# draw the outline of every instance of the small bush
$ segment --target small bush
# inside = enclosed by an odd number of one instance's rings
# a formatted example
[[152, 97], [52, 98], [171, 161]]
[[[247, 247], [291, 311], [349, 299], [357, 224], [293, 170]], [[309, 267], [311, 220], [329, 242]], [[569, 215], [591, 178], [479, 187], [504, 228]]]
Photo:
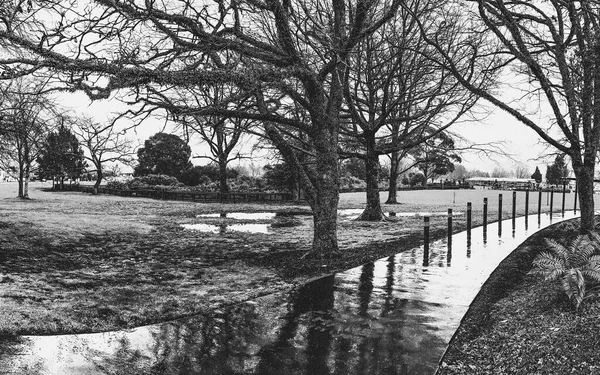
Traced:
[[110, 180], [112, 181], [108, 181], [106, 185], [106, 188], [110, 189], [119, 190], [128, 190], [129, 188], [128, 184], [126, 182], [115, 180]]
[[127, 183], [130, 189], [149, 190], [165, 190], [163, 189], [171, 190], [184, 186], [174, 177], [166, 175], [148, 175], [144, 176], [136, 177]]
[[150, 185], [177, 186], [182, 185], [175, 177], [161, 174], [155, 175], [148, 175], [137, 177], [130, 181], [129, 185], [132, 187], [137, 184]]

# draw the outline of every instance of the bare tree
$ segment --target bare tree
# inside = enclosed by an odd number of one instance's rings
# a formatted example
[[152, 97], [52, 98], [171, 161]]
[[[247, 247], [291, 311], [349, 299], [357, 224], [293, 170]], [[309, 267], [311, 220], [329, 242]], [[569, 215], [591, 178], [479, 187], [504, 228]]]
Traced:
[[[50, 0], [6, 7], [0, 29], [0, 38], [5, 46], [0, 66], [5, 78], [28, 74], [50, 72], [68, 89], [85, 91], [91, 98], [107, 98], [110, 93], [120, 88], [132, 88], [129, 95], [152, 112], [153, 105], [145, 99], [157, 92], [167, 96], [180, 87], [207, 87], [232, 84], [254, 97], [253, 106], [242, 110], [219, 106], [185, 109], [190, 103], [177, 103], [180, 114], [202, 116], [216, 115], [262, 121], [267, 135], [289, 163], [298, 169], [306, 198], [314, 213], [313, 254], [320, 257], [337, 254], [338, 158], [338, 135], [347, 61], [359, 42], [376, 31], [393, 16], [402, 1], [396, 0], [315, 1], [311, 0], [263, 0], [196, 2], [190, 0], [158, 2], [154, 1], [96, 0], [87, 10], [65, 1]], [[289, 128], [303, 131], [314, 150], [314, 165], [299, 164], [296, 150], [286, 141], [285, 132]], [[294, 103], [309, 115], [306, 122], [287, 116], [289, 103]], [[236, 56], [240, 63], [232, 66], [225, 63], [227, 53]]]
[[91, 171], [96, 173], [96, 180], [94, 186], [93, 194], [98, 194], [98, 190], [104, 176], [104, 170], [106, 163], [119, 162], [127, 164], [132, 162], [132, 156], [134, 155], [132, 141], [126, 137], [126, 133], [125, 129], [119, 130], [113, 123], [101, 124], [88, 117], [70, 118], [72, 132], [79, 138], [82, 145], [86, 148], [88, 152], [84, 157], [94, 165], [95, 170]]
[[[533, 2], [525, 1], [472, 0], [467, 2], [452, 1], [453, 11], [440, 12], [439, 22], [447, 22], [448, 13], [459, 12], [464, 15], [463, 21], [455, 26], [465, 31], [465, 38], [456, 42], [461, 44], [463, 53], [458, 56], [449, 55], [424, 24], [419, 26], [426, 41], [440, 52], [445, 66], [466, 87], [474, 93], [507, 112], [526, 126], [534, 130], [544, 142], [570, 157], [580, 194], [581, 220], [581, 233], [594, 231], [594, 207], [593, 186], [594, 172], [600, 137], [600, 43], [598, 37], [600, 30], [600, 4], [597, 0], [585, 1], [565, 1], [545, 0]], [[474, 87], [457, 67], [456, 62], [467, 59], [478, 66], [480, 59], [491, 53], [496, 54], [494, 70], [510, 68], [510, 78], [507, 72], [504, 76], [514, 95], [503, 95], [501, 90], [482, 87]], [[487, 39], [489, 48], [485, 50], [472, 48], [473, 37]], [[540, 121], [538, 115], [532, 116], [531, 106], [540, 105], [535, 109], [547, 108], [547, 117]]]
[[[188, 135], [187, 138], [191, 138], [191, 135], [198, 135], [203, 143], [209, 146], [210, 155], [193, 156], [197, 158], [207, 158], [219, 167], [219, 192], [228, 194], [229, 188], [227, 181], [227, 167], [230, 162], [246, 157], [240, 151], [240, 145], [243, 135], [248, 133], [251, 127], [257, 125], [255, 120], [217, 115], [179, 115], [177, 111], [172, 108], [178, 108], [172, 104], [165, 107], [172, 110], [174, 118], [182, 125], [184, 133]], [[235, 87], [222, 86], [199, 89], [194, 91], [186, 103], [195, 102], [198, 109], [213, 106], [226, 106], [241, 110], [248, 106], [249, 97], [244, 98]], [[237, 100], [233, 104], [225, 101], [234, 96]], [[191, 112], [187, 110], [183, 112]]]
[[[419, 19], [422, 24], [434, 27], [435, 8], [443, 2], [437, 0], [405, 1], [393, 21], [387, 24], [358, 44], [357, 51], [350, 60], [350, 68], [347, 73], [349, 83], [345, 93], [349, 123], [341, 129], [347, 155], [364, 159], [367, 172], [367, 205], [359, 220], [381, 220], [385, 218], [381, 208], [378, 182], [379, 156], [392, 154], [391, 172], [393, 181], [397, 179], [400, 158], [410, 150], [447, 129], [457, 121], [474, 106], [478, 98], [459, 84], [454, 76], [437, 65], [435, 49], [423, 41], [415, 20]], [[471, 83], [476, 86], [484, 84], [488, 77], [484, 75], [473, 74], [471, 65], [463, 65], [462, 70], [465, 75], [471, 74]], [[451, 41], [454, 36], [447, 33], [455, 29], [437, 28], [437, 39]], [[392, 187], [394, 196], [396, 191], [396, 186]], [[395, 201], [395, 196], [387, 200]]]
[[49, 98], [39, 93], [44, 87], [44, 83], [22, 79], [13, 80], [3, 91], [2, 108], [0, 112], [1, 117], [0, 138], [0, 165], [7, 170], [16, 164], [18, 175], [18, 198], [29, 199], [29, 182], [35, 161], [39, 154], [41, 144], [50, 127], [52, 119], [52, 104]]
[[508, 171], [500, 167], [495, 167], [490, 175], [490, 177], [495, 178], [505, 178], [510, 177], [511, 173]]
[[527, 179], [531, 178], [531, 174], [529, 170], [525, 165], [521, 164], [516, 164], [514, 168], [513, 174], [515, 178], [526, 179]]

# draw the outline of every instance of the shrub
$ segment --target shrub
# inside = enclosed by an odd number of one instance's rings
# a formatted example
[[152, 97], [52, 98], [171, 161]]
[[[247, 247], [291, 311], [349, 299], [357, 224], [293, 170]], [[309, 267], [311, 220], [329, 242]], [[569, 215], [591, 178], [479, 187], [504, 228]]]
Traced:
[[600, 282], [600, 236], [594, 232], [589, 235], [581, 235], [574, 239], [567, 248], [554, 240], [545, 240], [550, 250], [541, 253], [536, 257], [533, 263], [534, 267], [532, 273], [544, 276], [545, 280], [550, 281], [560, 279], [562, 288], [577, 310], [583, 301], [594, 294], [591, 286]]
[[178, 188], [184, 185], [181, 183], [174, 177], [166, 175], [148, 175], [136, 177], [130, 181], [129, 181], [128, 185], [130, 189], [147, 189], [158, 190]]
[[426, 182], [425, 176], [421, 173], [416, 173], [411, 176], [410, 177], [410, 186], [424, 186]]
[[115, 180], [111, 180], [107, 182], [106, 187], [106, 188], [110, 189], [119, 190], [128, 190], [129, 188], [127, 183], [122, 181]]

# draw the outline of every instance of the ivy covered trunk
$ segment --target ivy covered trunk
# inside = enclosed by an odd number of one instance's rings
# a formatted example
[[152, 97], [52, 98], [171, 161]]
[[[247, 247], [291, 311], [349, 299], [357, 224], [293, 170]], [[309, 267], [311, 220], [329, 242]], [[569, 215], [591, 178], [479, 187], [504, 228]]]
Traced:
[[338, 253], [337, 229], [337, 213], [339, 198], [339, 177], [338, 162], [337, 139], [337, 131], [328, 127], [322, 127], [319, 132], [319, 136], [315, 138], [316, 164], [316, 175], [314, 179], [316, 193], [311, 204], [313, 212], [314, 224], [313, 251], [315, 256], [320, 258], [333, 256]]
[[366, 141], [366, 157], [365, 161], [366, 177], [366, 207], [362, 214], [359, 216], [358, 220], [371, 221], [379, 221], [385, 219], [381, 206], [378, 181], [379, 177], [379, 162], [377, 153], [375, 151], [375, 133], [365, 133]]
[[577, 161], [573, 161], [573, 167], [576, 179], [578, 189], [581, 217], [580, 232], [584, 234], [595, 230], [594, 207], [594, 162], [586, 162], [582, 163]]

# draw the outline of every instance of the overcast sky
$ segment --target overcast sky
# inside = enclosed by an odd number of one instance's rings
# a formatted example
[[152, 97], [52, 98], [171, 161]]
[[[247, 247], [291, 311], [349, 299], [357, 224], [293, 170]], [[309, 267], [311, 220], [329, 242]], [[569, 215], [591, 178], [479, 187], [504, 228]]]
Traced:
[[[525, 165], [532, 174], [537, 165], [545, 173], [545, 167], [549, 160], [533, 160], [547, 153], [545, 147], [539, 143], [539, 136], [534, 132], [508, 114], [491, 106], [485, 110], [489, 113], [486, 118], [480, 121], [469, 121], [456, 125], [452, 130], [474, 143], [504, 142], [503, 147], [512, 157], [503, 157], [499, 155], [490, 155], [489, 158], [479, 153], [465, 151], [463, 155], [463, 165], [468, 169], [478, 169], [484, 171], [491, 172], [497, 167], [512, 171], [519, 162]], [[65, 94], [63, 100], [61, 96], [61, 104], [79, 114], [86, 114], [101, 122], [109, 121], [113, 117], [113, 113], [126, 110], [127, 106], [115, 100], [103, 100], [92, 102], [82, 92]], [[148, 138], [165, 127], [164, 120], [148, 119], [144, 124], [136, 129], [136, 133], [132, 133], [131, 137], [135, 139], [141, 144]], [[196, 143], [191, 145], [193, 154], [206, 154], [208, 149], [200, 146]], [[204, 164], [207, 160], [192, 160], [196, 164]]]

